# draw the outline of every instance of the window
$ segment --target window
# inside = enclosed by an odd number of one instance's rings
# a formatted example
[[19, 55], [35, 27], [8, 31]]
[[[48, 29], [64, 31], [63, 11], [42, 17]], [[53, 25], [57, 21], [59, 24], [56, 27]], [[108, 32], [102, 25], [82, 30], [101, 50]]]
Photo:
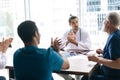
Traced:
[[[105, 38], [107, 35], [101, 31], [103, 25], [102, 24], [102, 23], [107, 12], [114, 11], [119, 11], [120, 8], [119, 7], [120, 5], [118, 4], [120, 1], [118, 0], [77, 0], [16, 0], [0, 0], [0, 30], [1, 28], [0, 35], [0, 39], [4, 38], [2, 37], [7, 37], [11, 36], [14, 37], [13, 45], [11, 45], [15, 48], [17, 48], [23, 46], [22, 42], [21, 41], [18, 37], [17, 32], [17, 27], [22, 21], [30, 19], [31, 20], [35, 21], [38, 27], [41, 34], [41, 41], [40, 47], [47, 47], [50, 45], [50, 41], [51, 37], [61, 37], [65, 30], [69, 28], [68, 19], [70, 15], [71, 14], [72, 14], [79, 17], [80, 23], [80, 27], [82, 27], [86, 29], [89, 33], [91, 37], [92, 41], [92, 48], [99, 48], [99, 46], [104, 46], [104, 45], [106, 38]], [[18, 43], [19, 40], [19, 45]], [[104, 38], [103, 36], [104, 34]], [[101, 37], [102, 35], [102, 39]]]
[[[81, 13], [82, 17], [81, 18], [81, 22], [83, 27], [88, 30], [89, 34], [91, 35], [92, 43], [92, 48], [95, 49], [99, 48], [103, 48], [105, 44], [107, 38], [107, 34], [102, 31], [103, 25], [103, 21], [107, 13], [113, 11], [119, 11], [119, 10], [118, 6], [117, 8], [115, 7], [120, 5], [118, 4], [120, 1], [118, 0], [105, 0], [107, 1], [103, 0], [105, 1], [101, 0], [96, 0], [98, 1], [94, 0], [85, 0], [83, 1], [81, 0], [81, 4], [79, 4], [83, 6], [86, 5], [86, 9], [85, 7], [81, 7], [85, 9], [85, 10], [80, 11], [83, 13]], [[88, 3], [93, 3], [95, 2], [99, 2], [99, 4], [92, 4], [88, 5]]]
[[79, 11], [78, 11], [79, 6], [78, 3], [79, 5], [79, 0], [42, 0], [44, 1], [38, 0], [30, 0], [30, 10], [31, 20], [32, 20], [36, 21], [37, 25], [38, 27], [39, 25], [39, 30], [41, 34], [41, 39], [40, 43], [41, 41], [40, 47], [49, 47], [50, 43], [51, 37], [61, 37], [61, 36], [69, 26], [68, 19], [71, 13], [72, 14], [78, 16], [79, 16]]
[[[24, 9], [24, 0], [18, 0], [20, 1], [12, 0], [0, 0], [0, 40], [2, 40], [4, 36], [4, 38], [6, 38], [10, 36], [12, 36], [14, 39], [12, 44], [13, 48], [16, 48], [17, 45], [19, 48], [19, 43], [17, 42], [19, 39], [17, 36], [17, 31], [16, 30], [18, 29], [16, 29], [18, 25], [21, 21], [25, 20]], [[21, 43], [20, 44], [21, 46]]]

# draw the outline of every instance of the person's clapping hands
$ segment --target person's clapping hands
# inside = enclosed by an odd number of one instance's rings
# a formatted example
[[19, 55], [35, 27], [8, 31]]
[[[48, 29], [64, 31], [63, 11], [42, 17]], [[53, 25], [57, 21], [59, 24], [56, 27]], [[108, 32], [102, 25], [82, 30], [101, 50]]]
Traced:
[[98, 49], [97, 48], [96, 53], [100, 54], [104, 51], [102, 49]]
[[89, 61], [98, 62], [99, 58], [99, 57], [94, 54], [90, 54], [89, 53], [88, 58]]
[[61, 44], [61, 39], [55, 38], [54, 41], [52, 37], [51, 39], [51, 47], [57, 52], [61, 51], [60, 50], [60, 47], [59, 47]]
[[98, 49], [97, 48], [96, 53], [92, 54], [92, 53], [88, 55], [88, 60], [91, 61], [95, 62], [99, 62], [99, 61], [102, 57], [103, 50], [102, 49]]
[[72, 43], [76, 45], [78, 45], [78, 43], [75, 36], [74, 32], [70, 32], [67, 37], [68, 43]]
[[4, 37], [1, 43], [0, 41], [0, 51], [2, 51], [2, 53], [6, 53], [7, 50], [13, 39], [13, 38], [4, 39]]

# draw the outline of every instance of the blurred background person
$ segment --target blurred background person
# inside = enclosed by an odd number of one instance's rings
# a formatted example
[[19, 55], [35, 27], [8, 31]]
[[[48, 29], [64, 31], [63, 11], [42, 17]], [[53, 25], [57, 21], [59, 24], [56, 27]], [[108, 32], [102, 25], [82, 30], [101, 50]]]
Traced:
[[109, 36], [107, 40], [106, 44], [103, 50], [102, 49], [98, 49], [96, 52], [99, 54], [102, 53], [103, 57], [96, 56], [93, 54], [94, 55], [89, 55], [88, 58], [91, 62], [92, 61], [96, 62], [100, 64], [98, 68], [96, 68], [96, 69], [93, 73], [90, 78], [86, 78], [85, 76], [81, 79], [84, 80], [120, 80], [120, 32], [119, 28], [120, 22], [120, 14], [119, 14], [116, 12], [112, 12], [110, 13], [109, 13], [104, 22], [104, 30]]
[[[6, 39], [5, 40], [3, 39], [1, 43], [0, 41], [0, 69], [4, 69], [6, 65], [7, 60], [6, 57], [6, 52], [9, 46], [10, 46], [13, 39], [14, 38], [10, 38]], [[3, 76], [0, 76], [0, 80], [5, 80], [7, 79]]]

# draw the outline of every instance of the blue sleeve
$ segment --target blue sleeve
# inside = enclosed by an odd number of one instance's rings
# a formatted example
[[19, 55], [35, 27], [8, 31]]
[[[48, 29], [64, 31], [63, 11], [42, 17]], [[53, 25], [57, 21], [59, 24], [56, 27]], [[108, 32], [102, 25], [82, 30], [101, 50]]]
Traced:
[[62, 57], [55, 51], [51, 48], [48, 48], [49, 58], [50, 64], [53, 71], [60, 71], [61, 67], [62, 67], [63, 61]]
[[109, 51], [111, 59], [116, 60], [114, 59], [120, 58], [120, 38], [118, 37], [113, 37], [111, 40], [110, 44], [109, 45]]

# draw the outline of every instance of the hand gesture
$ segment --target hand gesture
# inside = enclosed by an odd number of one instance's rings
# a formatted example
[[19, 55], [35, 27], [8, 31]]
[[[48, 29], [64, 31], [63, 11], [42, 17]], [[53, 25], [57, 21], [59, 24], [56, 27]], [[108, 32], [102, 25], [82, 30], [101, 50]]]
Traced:
[[97, 48], [96, 53], [100, 54], [104, 51], [102, 49], [98, 49]]
[[51, 47], [57, 52], [61, 51], [60, 50], [60, 47], [59, 47], [61, 44], [61, 39], [55, 38], [55, 39], [54, 41], [52, 37], [51, 40]]
[[91, 61], [98, 62], [99, 58], [98, 56], [95, 56], [95, 54], [91, 54], [89, 55], [88, 56], [88, 60]]
[[6, 53], [7, 50], [13, 39], [14, 38], [9, 38], [5, 40], [4, 41], [4, 37], [1, 43], [0, 41], [0, 51], [2, 51], [2, 53]]
[[76, 40], [76, 38], [74, 32], [70, 32], [67, 37], [68, 42], [74, 43]]

